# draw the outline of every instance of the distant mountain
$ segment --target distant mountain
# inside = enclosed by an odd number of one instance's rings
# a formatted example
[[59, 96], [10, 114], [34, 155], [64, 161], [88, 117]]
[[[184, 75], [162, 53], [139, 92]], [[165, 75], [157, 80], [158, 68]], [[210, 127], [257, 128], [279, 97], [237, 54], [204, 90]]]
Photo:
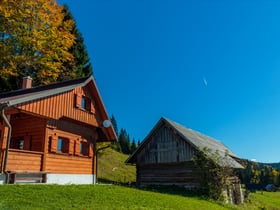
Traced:
[[276, 170], [280, 171], [280, 162], [276, 163], [258, 163], [261, 164], [271, 166], [273, 168], [278, 169]]

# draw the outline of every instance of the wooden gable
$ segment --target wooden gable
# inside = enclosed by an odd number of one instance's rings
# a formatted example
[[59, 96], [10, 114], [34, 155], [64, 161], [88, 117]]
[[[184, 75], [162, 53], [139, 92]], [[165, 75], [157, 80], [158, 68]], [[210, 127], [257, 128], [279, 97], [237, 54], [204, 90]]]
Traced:
[[173, 128], [170, 127], [165, 124], [163, 124], [158, 128], [145, 140], [146, 142], [145, 146], [139, 152], [137, 156], [137, 163], [143, 163], [141, 164], [152, 163], [170, 163], [183, 162], [191, 160], [195, 150], [189, 143], [184, 140], [178, 135], [176, 133]]
[[[87, 86], [85, 87], [80, 87], [73, 90], [62, 93], [56, 95], [27, 102], [17, 105], [17, 108], [21, 110], [26, 112], [31, 113], [45, 117], [58, 120], [64, 117], [79, 121], [96, 127], [102, 124], [100, 116], [98, 112], [95, 112], [95, 110], [99, 110], [95, 103], [95, 98], [88, 88]], [[79, 104], [80, 106], [82, 97], [85, 97], [88, 101], [89, 105], [89, 109], [84, 109], [76, 104]]]

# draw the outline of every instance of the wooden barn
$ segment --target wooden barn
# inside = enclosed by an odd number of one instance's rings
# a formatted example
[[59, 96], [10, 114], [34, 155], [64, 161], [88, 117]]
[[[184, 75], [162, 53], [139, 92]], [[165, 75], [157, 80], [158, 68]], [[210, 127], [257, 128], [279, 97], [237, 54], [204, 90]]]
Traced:
[[32, 88], [32, 80], [29, 76], [23, 79], [23, 89], [0, 94], [0, 109], [1, 113], [0, 122], [0, 183], [37, 182], [63, 184], [91, 184], [96, 182], [96, 142], [113, 141], [118, 140], [112, 126], [108, 123], [109, 118], [105, 108], [93, 77], [91, 76], [86, 78], [81, 78], [39, 87]]
[[[127, 164], [136, 164], [136, 185], [139, 187], [144, 187], [150, 185], [173, 185], [182, 186], [186, 188], [199, 188], [201, 181], [197, 167], [195, 167], [192, 160], [193, 156], [198, 149], [208, 148], [211, 151], [216, 152], [224, 158], [227, 159], [220, 164], [221, 168], [225, 166], [238, 169], [243, 168], [236, 160], [237, 156], [228, 148], [220, 142], [214, 139], [193, 130], [187, 128], [177, 123], [162, 117], [134, 153], [126, 161]], [[235, 178], [233, 182], [237, 183], [240, 191], [240, 183]]]

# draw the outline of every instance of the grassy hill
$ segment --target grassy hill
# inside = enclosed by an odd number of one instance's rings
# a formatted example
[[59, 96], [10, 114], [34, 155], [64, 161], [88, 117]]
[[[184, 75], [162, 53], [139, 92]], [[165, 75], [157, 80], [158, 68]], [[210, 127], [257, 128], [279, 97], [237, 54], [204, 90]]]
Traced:
[[0, 185], [0, 209], [7, 210], [59, 210], [97, 210], [118, 209], [122, 210], [126, 209], [151, 210], [167, 209], [170, 210], [187, 209], [194, 210], [223, 210], [227, 209], [238, 210], [257, 210], [261, 209], [272, 210], [280, 210], [280, 192], [273, 193], [265, 192], [252, 193], [246, 203], [238, 206], [224, 204], [201, 198], [202, 197], [193, 196], [183, 193], [166, 192], [156, 191], [150, 191], [127, 187], [114, 185]]
[[0, 209], [7, 210], [46, 210], [50, 209], [55, 210], [90, 210], [123, 209], [152, 210], [166, 209], [173, 210], [181, 209], [202, 210], [222, 210], [226, 209], [237, 210], [252, 210], [267, 209], [280, 210], [280, 192], [273, 193], [263, 192], [251, 193], [249, 198], [244, 204], [236, 206], [228, 204], [224, 204], [206, 199], [202, 197], [193, 195], [184, 190], [175, 189], [171, 188], [153, 189], [146, 190], [128, 187], [109, 184], [103, 184], [104, 181], [118, 183], [126, 183], [130, 181], [135, 181], [135, 167], [125, 165], [124, 163], [128, 156], [117, 152], [111, 149], [107, 149], [99, 156], [99, 184], [95, 185], [4, 185], [0, 185]]
[[110, 148], [105, 149], [101, 152], [103, 153], [99, 153], [98, 162], [98, 182], [108, 182], [125, 184], [130, 182], [135, 182], [136, 178], [136, 170], [135, 166], [125, 165], [125, 162], [128, 157], [128, 155], [123, 154], [116, 151]]

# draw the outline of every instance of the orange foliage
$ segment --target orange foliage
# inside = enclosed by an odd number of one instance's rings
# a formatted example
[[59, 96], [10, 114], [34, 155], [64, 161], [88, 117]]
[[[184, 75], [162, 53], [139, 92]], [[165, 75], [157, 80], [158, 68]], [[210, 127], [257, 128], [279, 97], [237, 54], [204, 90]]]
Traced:
[[33, 77], [38, 84], [47, 84], [56, 80], [61, 72], [63, 72], [63, 62], [73, 62], [73, 55], [68, 51], [74, 43], [75, 36], [70, 32], [74, 24], [72, 20], [67, 21], [63, 21], [64, 15], [62, 6], [58, 5], [55, 0], [1, 0], [0, 5], [0, 77], [6, 79], [11, 76], [20, 77], [29, 75]]

